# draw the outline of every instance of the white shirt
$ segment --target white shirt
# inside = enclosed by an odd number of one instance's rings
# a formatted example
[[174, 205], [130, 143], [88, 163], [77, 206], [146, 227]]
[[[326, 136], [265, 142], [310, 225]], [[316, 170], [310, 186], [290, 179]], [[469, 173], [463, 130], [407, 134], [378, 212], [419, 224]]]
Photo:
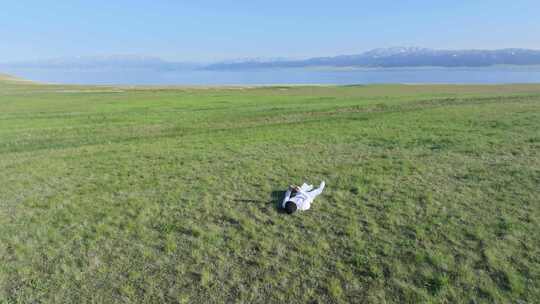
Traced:
[[312, 190], [313, 186], [305, 183], [301, 186], [298, 192], [296, 192], [295, 196], [291, 198], [292, 191], [290, 188], [286, 191], [284, 199], [282, 203], [282, 208], [286, 208], [285, 207], [286, 202], [290, 201], [296, 204], [298, 210], [304, 211], [310, 209], [311, 204], [316, 197], [321, 194], [325, 186], [324, 180], [320, 185], [318, 189]]

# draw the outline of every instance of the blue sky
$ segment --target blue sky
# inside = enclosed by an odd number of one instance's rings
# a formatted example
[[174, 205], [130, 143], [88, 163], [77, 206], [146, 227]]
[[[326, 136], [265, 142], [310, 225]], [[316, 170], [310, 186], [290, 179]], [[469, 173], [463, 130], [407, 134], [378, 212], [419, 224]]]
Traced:
[[353, 1], [259, 0], [185, 1], [164, 0], [144, 1], [135, 0], [53, 1], [20, 1], [3, 2], [0, 11], [0, 62], [47, 58], [117, 54], [136, 54], [157, 56], [172, 60], [197, 61], [208, 61], [248, 57], [303, 57], [358, 53], [372, 48], [396, 46], [416, 46], [447, 49], [478, 48], [488, 49], [514, 47], [540, 49], [540, 0], [467, 0], [439, 1], [409, 0]]

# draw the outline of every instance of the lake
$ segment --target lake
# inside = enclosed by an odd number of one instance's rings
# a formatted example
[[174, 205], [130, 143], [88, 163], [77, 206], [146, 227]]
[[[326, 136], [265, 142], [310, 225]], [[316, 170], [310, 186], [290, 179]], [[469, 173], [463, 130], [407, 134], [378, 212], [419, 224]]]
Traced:
[[36, 81], [54, 83], [77, 84], [95, 84], [104, 85], [108, 84], [127, 85], [241, 85], [274, 84], [363, 84], [386, 83], [432, 83], [467, 84], [536, 83], [540, 82], [540, 66], [496, 66], [498, 67], [458, 68], [395, 68], [331, 69], [305, 69], [299, 68], [238, 71], [177, 70], [172, 71], [151, 69], [116, 69], [112, 68], [94, 69], [38, 69], [34, 68], [2, 69], [3, 72]]

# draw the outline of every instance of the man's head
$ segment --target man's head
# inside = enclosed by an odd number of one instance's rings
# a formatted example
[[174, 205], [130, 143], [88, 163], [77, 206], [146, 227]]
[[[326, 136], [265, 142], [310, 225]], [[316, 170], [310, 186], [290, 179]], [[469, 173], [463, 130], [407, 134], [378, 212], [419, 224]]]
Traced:
[[297, 206], [294, 202], [290, 201], [287, 201], [285, 205], [285, 210], [288, 214], [292, 214], [293, 213], [297, 210]]

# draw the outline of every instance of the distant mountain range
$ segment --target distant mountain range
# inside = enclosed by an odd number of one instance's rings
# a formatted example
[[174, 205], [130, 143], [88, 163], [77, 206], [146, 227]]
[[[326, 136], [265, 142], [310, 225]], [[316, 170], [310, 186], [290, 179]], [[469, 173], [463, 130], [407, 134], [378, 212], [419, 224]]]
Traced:
[[414, 47], [395, 47], [376, 49], [356, 55], [344, 55], [329, 57], [319, 57], [299, 60], [279, 58], [275, 59], [250, 59], [204, 64], [168, 61], [155, 57], [132, 55], [122, 55], [66, 58], [6, 63], [0, 63], [0, 68], [14, 69], [25, 68], [67, 69], [132, 68], [170, 70], [246, 70], [276, 68], [298, 68], [331, 67], [339, 68], [350, 67], [387, 67], [426, 67], [430, 66], [445, 67], [483, 67], [497, 65], [540, 65], [540, 51], [527, 49], [475, 50], [438, 50]]
[[396, 47], [392, 48], [376, 49], [357, 55], [345, 55], [330, 57], [320, 57], [301, 60], [283, 60], [261, 61], [252, 60], [242, 62], [210, 64], [204, 68], [212, 70], [237, 70], [271, 68], [330, 67], [424, 67], [430, 66], [445, 67], [481, 67], [497, 65], [540, 65], [540, 51], [536, 50], [520, 49], [480, 50], [440, 50], [412, 47]]

